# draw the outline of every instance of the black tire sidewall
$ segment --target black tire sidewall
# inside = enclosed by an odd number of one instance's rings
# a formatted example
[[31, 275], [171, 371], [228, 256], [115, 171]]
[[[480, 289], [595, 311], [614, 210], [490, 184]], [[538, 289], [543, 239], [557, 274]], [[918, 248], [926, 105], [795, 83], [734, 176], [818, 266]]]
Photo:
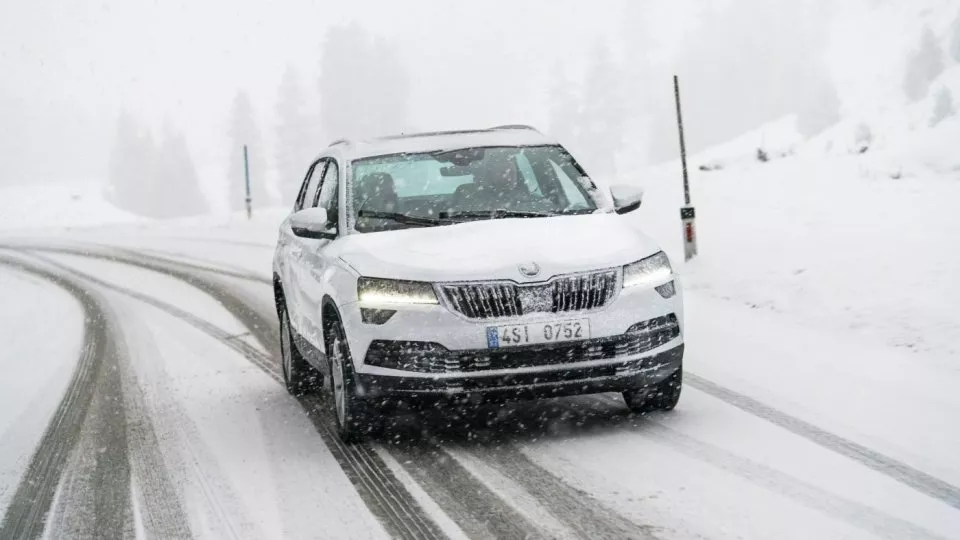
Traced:
[[368, 423], [367, 407], [364, 401], [356, 395], [356, 383], [353, 368], [352, 357], [345, 333], [339, 320], [331, 324], [331, 331], [327, 345], [328, 354], [330, 354], [334, 342], [338, 337], [341, 344], [343, 356], [341, 360], [345, 406], [345, 419], [342, 423], [336, 409], [337, 405], [334, 393], [334, 382], [332, 370], [336, 368], [331, 359], [328, 363], [330, 368], [331, 410], [337, 427], [338, 435], [346, 442], [355, 442], [362, 438]]
[[322, 387], [322, 374], [313, 368], [302, 355], [297, 347], [287, 309], [284, 307], [281, 314], [282, 322], [281, 332], [285, 331], [291, 357], [290, 370], [288, 374], [286, 365], [282, 362], [281, 368], [285, 385], [289, 393], [295, 396], [313, 392]]
[[[295, 368], [294, 346], [291, 326], [288, 313], [285, 307], [281, 310], [281, 332], [287, 334], [281, 337], [281, 368], [284, 384], [289, 393], [295, 394], [297, 387], [294, 373], [288, 372], [286, 360], [283, 356], [284, 353], [291, 355], [290, 367], [293, 372]], [[286, 339], [287, 344], [286, 351], [284, 351], [283, 339]]]
[[623, 392], [624, 400], [633, 411], [643, 413], [657, 411], [666, 411], [674, 409], [679, 401], [682, 390], [683, 364], [681, 363], [677, 370], [665, 379], [651, 388], [643, 397], [639, 397], [640, 392], [645, 392], [643, 388]]

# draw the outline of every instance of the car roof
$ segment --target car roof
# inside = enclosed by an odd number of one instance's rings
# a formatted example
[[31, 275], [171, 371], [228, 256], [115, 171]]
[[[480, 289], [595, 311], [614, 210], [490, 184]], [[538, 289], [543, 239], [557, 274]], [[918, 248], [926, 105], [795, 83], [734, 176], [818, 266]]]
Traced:
[[485, 129], [432, 132], [404, 134], [354, 141], [343, 139], [333, 142], [327, 150], [335, 150], [349, 160], [404, 153], [417, 153], [475, 147], [555, 145], [557, 141], [545, 135], [533, 127], [524, 125], [507, 125]]

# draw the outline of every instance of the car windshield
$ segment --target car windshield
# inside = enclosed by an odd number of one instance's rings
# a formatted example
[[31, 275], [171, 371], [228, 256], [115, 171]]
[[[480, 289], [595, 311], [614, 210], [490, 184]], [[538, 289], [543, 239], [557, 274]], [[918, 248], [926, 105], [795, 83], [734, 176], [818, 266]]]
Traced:
[[449, 224], [469, 220], [520, 217], [547, 217], [557, 215], [590, 213], [598, 209], [592, 193], [595, 188], [569, 153], [558, 145], [525, 147], [488, 147], [383, 156], [355, 160], [352, 164], [354, 183], [352, 203], [356, 231], [369, 232], [417, 226]]

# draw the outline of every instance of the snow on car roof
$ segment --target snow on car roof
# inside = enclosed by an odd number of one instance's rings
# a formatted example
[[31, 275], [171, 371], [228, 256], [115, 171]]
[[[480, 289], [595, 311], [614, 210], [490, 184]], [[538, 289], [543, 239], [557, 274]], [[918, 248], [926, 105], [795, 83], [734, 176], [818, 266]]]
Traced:
[[358, 141], [337, 141], [331, 146], [341, 146], [340, 150], [351, 159], [403, 153], [417, 153], [460, 148], [502, 146], [527, 146], [557, 144], [555, 140], [528, 126], [505, 126], [489, 129], [405, 134]]

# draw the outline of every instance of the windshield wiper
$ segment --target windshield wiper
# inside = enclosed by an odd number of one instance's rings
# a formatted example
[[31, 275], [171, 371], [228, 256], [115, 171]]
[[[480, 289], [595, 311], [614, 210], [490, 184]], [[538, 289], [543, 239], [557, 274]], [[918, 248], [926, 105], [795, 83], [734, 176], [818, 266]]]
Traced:
[[361, 210], [357, 213], [357, 217], [362, 218], [383, 219], [395, 221], [400, 223], [418, 226], [435, 226], [444, 224], [442, 220], [427, 217], [409, 216], [401, 213], [385, 212], [366, 210]]
[[525, 211], [503, 209], [496, 209], [476, 211], [467, 211], [439, 212], [440, 219], [477, 218], [497, 219], [504, 218], [526, 218], [551, 217], [558, 214], [547, 212]]

